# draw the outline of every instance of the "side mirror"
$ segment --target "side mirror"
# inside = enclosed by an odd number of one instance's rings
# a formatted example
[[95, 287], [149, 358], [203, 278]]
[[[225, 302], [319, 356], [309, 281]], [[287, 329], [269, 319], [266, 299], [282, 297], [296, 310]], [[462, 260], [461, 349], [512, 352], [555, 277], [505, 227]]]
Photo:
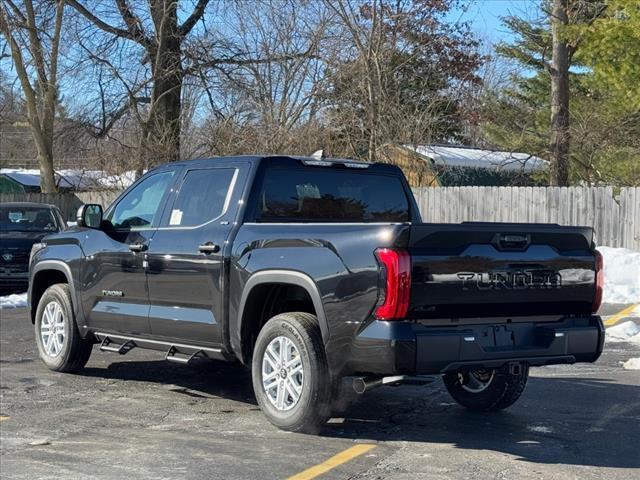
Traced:
[[95, 229], [100, 229], [102, 222], [103, 214], [103, 210], [101, 205], [95, 204], [86, 204], [81, 206], [78, 210], [77, 215], [77, 226]]

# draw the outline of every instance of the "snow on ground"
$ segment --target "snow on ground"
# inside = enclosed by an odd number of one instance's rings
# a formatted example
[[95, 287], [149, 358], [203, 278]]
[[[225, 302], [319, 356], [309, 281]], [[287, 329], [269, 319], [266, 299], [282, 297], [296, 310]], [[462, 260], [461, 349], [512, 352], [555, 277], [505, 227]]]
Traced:
[[606, 329], [606, 340], [611, 343], [624, 342], [632, 343], [640, 345], [640, 326], [633, 321], [627, 321]]
[[23, 307], [27, 307], [27, 292], [22, 294], [13, 294], [5, 296], [0, 296], [0, 309], [16, 308]]
[[622, 364], [623, 368], [627, 370], [640, 370], [640, 358], [632, 358]]
[[640, 303], [640, 252], [636, 252], [628, 249], [607, 247], [598, 247], [598, 249], [603, 256], [605, 281], [604, 284], [603, 303], [626, 304]]

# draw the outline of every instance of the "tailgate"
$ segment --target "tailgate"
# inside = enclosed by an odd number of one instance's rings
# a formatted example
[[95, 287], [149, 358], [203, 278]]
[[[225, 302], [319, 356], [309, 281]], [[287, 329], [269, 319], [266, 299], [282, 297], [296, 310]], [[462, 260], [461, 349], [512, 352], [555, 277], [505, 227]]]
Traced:
[[590, 313], [595, 293], [595, 256], [593, 248], [593, 229], [586, 227], [567, 227], [555, 225], [512, 224], [502, 223], [465, 223], [458, 224], [412, 224], [409, 241], [409, 250], [412, 262], [412, 283], [409, 316], [415, 319], [505, 317], [513, 316], [582, 314]]

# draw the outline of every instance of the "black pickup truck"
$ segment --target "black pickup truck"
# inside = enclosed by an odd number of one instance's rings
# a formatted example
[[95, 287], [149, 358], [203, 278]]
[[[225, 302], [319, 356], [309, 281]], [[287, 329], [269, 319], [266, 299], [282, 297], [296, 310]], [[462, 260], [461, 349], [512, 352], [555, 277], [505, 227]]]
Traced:
[[265, 415], [275, 425], [285, 430], [317, 432], [329, 417], [340, 385], [350, 378], [359, 393], [381, 384], [395, 384], [424, 375], [439, 375], [455, 400], [468, 408], [487, 411], [503, 409], [516, 401], [525, 387], [530, 366], [595, 361], [603, 349], [604, 331], [598, 311], [602, 289], [602, 260], [596, 251], [591, 228], [499, 223], [423, 224], [411, 191], [399, 168], [389, 165], [307, 158], [246, 156], [170, 163], [148, 172], [120, 196], [104, 213], [99, 205], [84, 205], [78, 213], [78, 227], [47, 237], [31, 249], [29, 301], [40, 357], [49, 368], [67, 373], [83, 368], [97, 342], [101, 350], [125, 354], [135, 347], [162, 350], [169, 361], [188, 363], [199, 356], [251, 365], [255, 395]]

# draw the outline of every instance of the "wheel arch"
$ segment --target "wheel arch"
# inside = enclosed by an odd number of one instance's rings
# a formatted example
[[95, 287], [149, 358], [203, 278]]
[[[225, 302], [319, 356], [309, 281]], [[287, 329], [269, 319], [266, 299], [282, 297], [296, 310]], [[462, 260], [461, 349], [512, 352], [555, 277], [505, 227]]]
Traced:
[[28, 303], [31, 321], [35, 323], [35, 317], [39, 300], [47, 289], [52, 285], [59, 283], [68, 283], [71, 294], [71, 304], [77, 316], [78, 303], [77, 303], [75, 287], [71, 270], [67, 264], [58, 260], [44, 260], [34, 265], [31, 275]]
[[326, 346], [329, 338], [329, 332], [323, 304], [318, 288], [313, 279], [306, 274], [298, 271], [288, 270], [265, 270], [254, 273], [249, 279], [243, 290], [239, 306], [237, 328], [235, 334], [239, 342], [240, 351], [236, 353], [242, 362], [246, 363], [249, 359], [252, 347], [247, 345], [246, 331], [260, 320], [252, 318], [257, 306], [251, 304], [255, 301], [264, 301], [265, 295], [270, 295], [269, 288], [280, 286], [288, 286], [297, 288], [302, 290], [307, 294], [313, 308], [313, 313], [317, 319], [323, 342]]

